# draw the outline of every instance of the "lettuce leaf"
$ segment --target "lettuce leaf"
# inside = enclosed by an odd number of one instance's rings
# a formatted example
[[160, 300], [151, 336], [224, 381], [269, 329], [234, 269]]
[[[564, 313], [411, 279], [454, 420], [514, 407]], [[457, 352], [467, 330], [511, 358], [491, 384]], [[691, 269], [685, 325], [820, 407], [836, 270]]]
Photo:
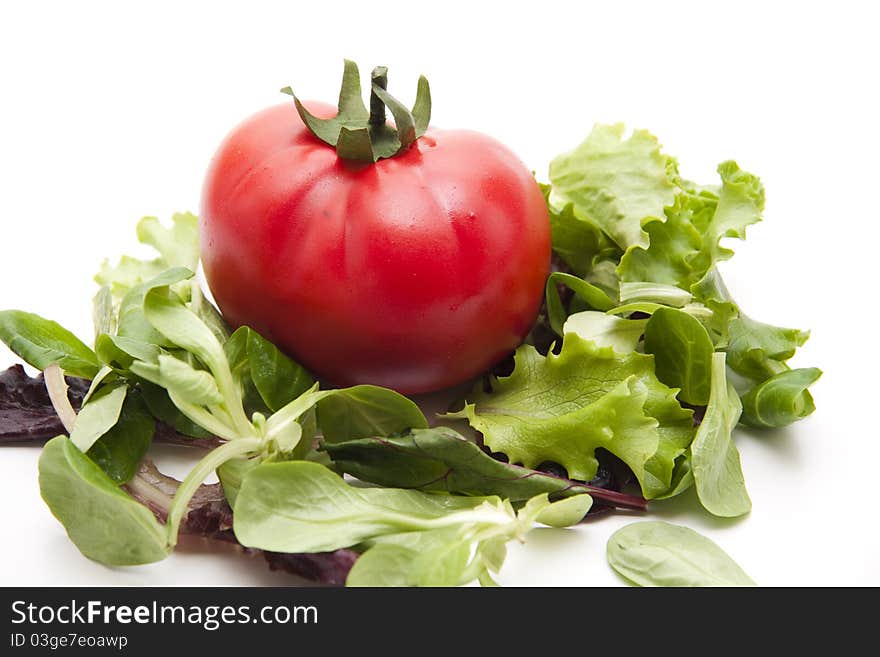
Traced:
[[728, 259], [733, 255], [732, 251], [720, 245], [720, 240], [726, 237], [745, 238], [745, 227], [761, 220], [765, 196], [764, 189], [758, 177], [742, 170], [734, 161], [726, 161], [719, 165], [718, 172], [721, 177], [721, 186], [717, 192], [707, 188], [700, 189], [679, 187], [674, 202], [664, 210], [664, 219], [646, 215], [642, 225], [649, 237], [648, 245], [637, 244], [630, 247], [621, 259], [618, 271], [621, 281], [649, 281], [680, 286], [685, 289], [698, 282], [717, 262]]
[[564, 336], [561, 353], [542, 356], [531, 346], [523, 346], [516, 352], [514, 372], [509, 376], [493, 380], [490, 393], [478, 385], [461, 411], [450, 416], [468, 420], [473, 427], [482, 433], [485, 444], [494, 451], [506, 454], [511, 462], [533, 468], [546, 461], [556, 462], [565, 467], [571, 478], [587, 481], [595, 476], [598, 465], [594, 450], [604, 448], [625, 462], [637, 477], [646, 498], [658, 497], [670, 488], [676, 458], [685, 453], [693, 437], [692, 411], [683, 409], [675, 398], [676, 391], [662, 384], [655, 375], [653, 357], [636, 353], [620, 354], [611, 347], [602, 347], [572, 332]]
[[648, 246], [648, 236], [641, 226], [646, 217], [663, 217], [664, 208], [673, 203], [675, 196], [675, 161], [661, 152], [656, 138], [645, 130], [637, 130], [624, 140], [624, 124], [610, 125], [597, 125], [585, 141], [570, 153], [559, 156], [550, 164], [550, 178], [554, 192], [562, 199], [573, 204], [573, 214], [579, 219], [597, 226], [623, 250], [635, 245]]

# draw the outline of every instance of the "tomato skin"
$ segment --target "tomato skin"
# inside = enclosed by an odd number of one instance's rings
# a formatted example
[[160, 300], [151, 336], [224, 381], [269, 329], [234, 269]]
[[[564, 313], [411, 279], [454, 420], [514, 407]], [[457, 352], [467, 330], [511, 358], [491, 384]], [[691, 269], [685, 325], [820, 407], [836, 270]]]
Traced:
[[[430, 130], [403, 154], [368, 165], [347, 162], [308, 132], [291, 103], [268, 108], [246, 120], [228, 135], [210, 164], [203, 190], [200, 225], [203, 265], [208, 284], [226, 320], [233, 326], [250, 325], [323, 379], [338, 385], [373, 383], [409, 394], [436, 390], [460, 383], [488, 369], [520, 344], [536, 319], [550, 262], [550, 227], [545, 201], [529, 170], [505, 146], [478, 132]], [[336, 111], [325, 104], [307, 103], [311, 112], [329, 118]]]

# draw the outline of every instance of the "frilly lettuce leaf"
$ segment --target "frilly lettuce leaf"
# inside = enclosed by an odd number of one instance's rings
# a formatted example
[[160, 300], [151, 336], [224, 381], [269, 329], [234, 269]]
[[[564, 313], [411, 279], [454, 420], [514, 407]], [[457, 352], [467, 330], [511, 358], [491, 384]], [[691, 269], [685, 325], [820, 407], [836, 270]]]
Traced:
[[148, 216], [141, 219], [136, 227], [139, 242], [154, 248], [159, 256], [151, 260], [143, 260], [123, 255], [115, 266], [105, 259], [95, 280], [99, 285], [108, 287], [116, 304], [133, 288], [154, 278], [166, 270], [175, 267], [183, 267], [196, 272], [199, 260], [198, 218], [192, 213], [174, 213], [170, 227], [163, 226], [157, 218]]
[[676, 285], [686, 289], [703, 278], [717, 262], [728, 259], [733, 255], [732, 251], [720, 245], [720, 240], [726, 237], [745, 238], [745, 227], [761, 220], [765, 195], [763, 186], [757, 177], [740, 169], [734, 161], [727, 161], [719, 165], [718, 170], [722, 183], [717, 193], [708, 188], [696, 189], [679, 188], [674, 203], [664, 209], [664, 219], [653, 216], [645, 216], [642, 225], [649, 237], [648, 245], [637, 244], [629, 248], [621, 259], [618, 272], [622, 281], [648, 281]]
[[618, 271], [622, 281], [648, 281], [678, 286], [682, 286], [697, 276], [690, 262], [702, 247], [702, 236], [694, 225], [695, 214], [713, 213], [717, 202], [713, 198], [678, 193], [673, 204], [665, 209], [665, 221], [656, 217], [647, 217], [643, 226], [649, 237], [649, 247], [637, 245], [628, 249], [621, 259]]
[[623, 250], [635, 245], [647, 247], [649, 240], [648, 235], [641, 227], [646, 217], [663, 217], [664, 208], [673, 203], [675, 196], [675, 161], [661, 153], [657, 139], [645, 130], [636, 130], [625, 140], [623, 124], [610, 125], [597, 125], [585, 141], [571, 152], [558, 157], [550, 164], [550, 177], [554, 194], [572, 204], [575, 216], [600, 228]]
[[658, 497], [670, 487], [675, 460], [685, 452], [693, 437], [692, 411], [682, 408], [675, 398], [676, 391], [662, 384], [654, 375], [653, 357], [637, 353], [619, 354], [610, 347], [601, 347], [570, 332], [564, 338], [561, 352], [543, 357], [530, 346], [522, 346], [515, 355], [515, 369], [509, 377], [494, 379], [490, 393], [476, 386], [463, 410], [451, 416], [467, 419], [474, 428], [482, 433], [485, 444], [494, 451], [506, 454], [511, 462], [533, 468], [546, 461], [556, 462], [565, 467], [571, 478], [588, 481], [595, 476], [598, 465], [594, 452], [601, 447], [614, 454], [627, 464], [637, 477], [646, 498]]
[[565, 203], [560, 210], [549, 199], [551, 189], [550, 185], [540, 185], [548, 205], [553, 246], [556, 253], [571, 270], [580, 277], [588, 277], [602, 260], [610, 257], [618, 259], [621, 251], [607, 236], [601, 229], [587, 218], [576, 215], [573, 203]]

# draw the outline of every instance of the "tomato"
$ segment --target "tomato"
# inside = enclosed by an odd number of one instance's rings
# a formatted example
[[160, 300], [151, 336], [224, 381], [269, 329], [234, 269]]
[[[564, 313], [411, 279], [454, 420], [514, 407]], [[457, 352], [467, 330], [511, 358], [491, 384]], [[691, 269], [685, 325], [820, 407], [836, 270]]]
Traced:
[[[203, 190], [200, 227], [204, 270], [207, 282], [226, 320], [235, 327], [246, 323], [322, 378], [337, 385], [372, 383], [408, 393], [429, 392], [463, 382], [488, 369], [518, 346], [531, 328], [539, 308], [550, 262], [550, 229], [545, 201], [531, 173], [508, 148], [482, 133], [430, 129], [399, 155], [366, 163], [347, 161], [309, 131], [293, 104], [281, 104], [257, 113], [230, 132], [210, 164]], [[332, 117], [337, 112], [327, 105], [308, 103], [307, 107], [315, 116]]]

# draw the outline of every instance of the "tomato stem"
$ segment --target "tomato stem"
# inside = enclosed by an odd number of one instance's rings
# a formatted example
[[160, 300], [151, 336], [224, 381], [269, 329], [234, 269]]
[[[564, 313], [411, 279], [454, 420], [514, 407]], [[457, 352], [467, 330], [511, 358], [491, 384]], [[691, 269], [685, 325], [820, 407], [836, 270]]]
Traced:
[[[369, 123], [373, 128], [386, 125], [386, 105], [371, 87], [370, 104], [370, 112]], [[383, 90], [387, 90], [388, 80], [387, 74], [388, 70], [386, 66], [377, 66], [372, 70], [371, 77], [372, 84], [377, 86]]]
[[[342, 159], [361, 162], [372, 162], [402, 154], [426, 131], [430, 120], [431, 108], [430, 88], [424, 75], [419, 78], [415, 103], [410, 110], [387, 91], [387, 68], [383, 66], [374, 68], [371, 75], [370, 110], [366, 108], [362, 97], [358, 69], [354, 62], [346, 60], [339, 97], [338, 113], [335, 117], [324, 119], [314, 116], [300, 101], [289, 86], [281, 91], [292, 96], [297, 110], [304, 123], [314, 136], [335, 149]], [[386, 120], [386, 111], [391, 111], [395, 125], [389, 125]]]

